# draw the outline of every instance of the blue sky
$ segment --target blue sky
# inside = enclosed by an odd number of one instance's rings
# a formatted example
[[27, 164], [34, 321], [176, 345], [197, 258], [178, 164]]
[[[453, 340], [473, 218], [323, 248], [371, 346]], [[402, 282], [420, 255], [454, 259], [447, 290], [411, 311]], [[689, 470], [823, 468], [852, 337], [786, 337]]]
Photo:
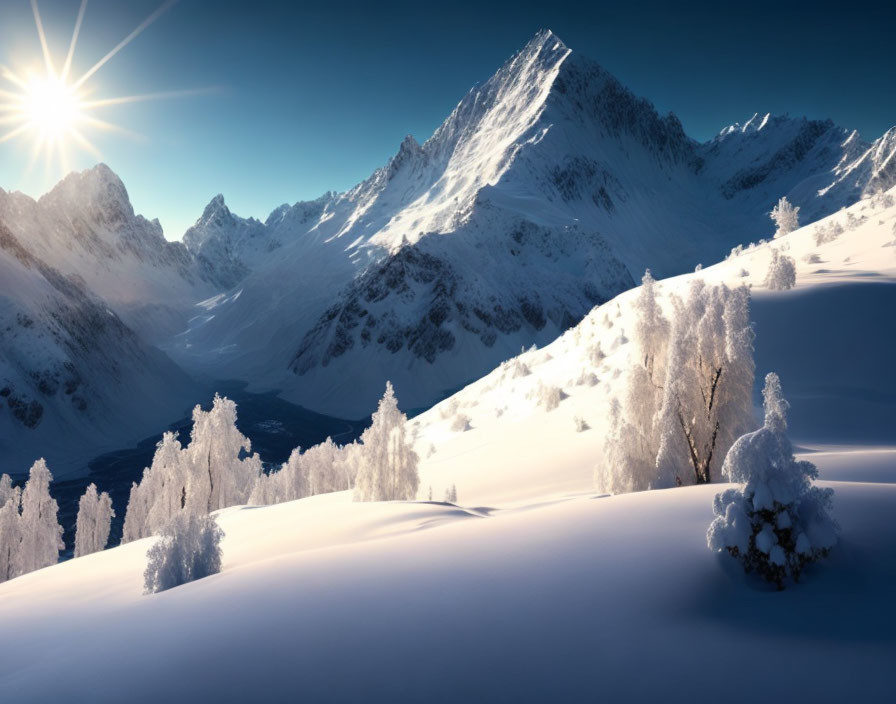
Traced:
[[[661, 111], [675, 111], [692, 137], [706, 140], [730, 122], [746, 120], [755, 111], [831, 118], [872, 140], [896, 122], [896, 52], [891, 51], [896, 12], [884, 3], [741, 3], [736, 6], [695, 2], [679, 8], [668, 2], [527, 2], [500, 3], [340, 2], [300, 2], [180, 0], [93, 76], [90, 83], [100, 97], [202, 88], [198, 95], [103, 108], [98, 115], [142, 136], [89, 132], [106, 162], [124, 179], [137, 212], [160, 219], [169, 238], [177, 240], [215, 194], [222, 191], [234, 212], [263, 218], [277, 205], [351, 187], [389, 159], [406, 133], [425, 140], [472, 85], [486, 79], [541, 27], [551, 28], [572, 48], [598, 61], [637, 93], [651, 99]], [[86, 70], [160, 5], [162, 0], [89, 0], [72, 73]], [[28, 0], [0, 0], [0, 62], [17, 70], [40, 64], [40, 49]], [[0, 144], [0, 187], [39, 196], [61, 177], [59, 169], [26, 168], [31, 144], [19, 138]], [[62, 64], [81, 0], [45, 0], [39, 4], [55, 59]], [[72, 167], [82, 169], [97, 161], [90, 153], [73, 151]]]

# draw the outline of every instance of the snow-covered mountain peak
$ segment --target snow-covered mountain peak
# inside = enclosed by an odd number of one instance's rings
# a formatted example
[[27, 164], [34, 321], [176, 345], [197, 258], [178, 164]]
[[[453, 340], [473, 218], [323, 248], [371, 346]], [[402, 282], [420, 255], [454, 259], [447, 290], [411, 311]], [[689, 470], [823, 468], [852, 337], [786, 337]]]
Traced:
[[103, 162], [91, 168], [80, 172], [71, 172], [49, 192], [40, 198], [38, 202], [41, 206], [58, 211], [75, 212], [90, 220], [108, 225], [120, 225], [133, 220], [135, 216], [126, 187], [120, 178]]

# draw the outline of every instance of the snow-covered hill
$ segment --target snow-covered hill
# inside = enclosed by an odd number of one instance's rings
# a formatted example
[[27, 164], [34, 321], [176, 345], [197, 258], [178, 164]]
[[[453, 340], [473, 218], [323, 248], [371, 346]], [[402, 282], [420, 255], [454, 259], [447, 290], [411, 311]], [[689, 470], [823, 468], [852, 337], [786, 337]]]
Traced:
[[594, 62], [569, 50], [551, 31], [541, 31], [484, 84], [474, 87], [424, 145], [406, 137], [389, 163], [350, 191], [276, 209], [264, 223], [238, 218], [216, 197], [184, 239], [211, 279], [233, 287], [229, 295], [205, 302], [188, 331], [165, 348], [187, 366], [281, 390], [287, 399], [343, 417], [369, 413], [387, 377], [411, 407], [428, 406], [449, 391], [482, 374], [525, 344], [544, 344], [585, 315], [591, 306], [627, 289], [647, 266], [664, 277], [720, 260], [733, 246], [772, 233], [767, 213], [782, 194], [801, 207], [804, 223], [836, 211], [869, 190], [892, 185], [893, 138], [886, 135], [872, 145], [830, 122], [756, 115], [744, 125], [730, 126], [705, 145], [688, 138], [674, 115], [662, 116]]
[[[267, 507], [232, 507], [217, 514], [225, 533], [222, 573], [150, 597], [141, 594], [149, 538], [42, 570], [0, 584], [0, 687], [15, 701], [79, 700], [117, 701], [125, 687], [134, 701], [276, 701], [295, 696], [328, 701], [586, 700], [639, 701], [719, 698], [738, 703], [761, 699], [884, 702], [892, 699], [890, 666], [896, 653], [891, 585], [896, 575], [896, 446], [896, 379], [889, 364], [894, 334], [888, 318], [896, 289], [896, 189], [770, 242], [746, 250], [717, 265], [658, 283], [662, 301], [698, 280], [752, 285], [758, 371], [778, 370], [791, 403], [791, 426], [804, 456], [819, 465], [822, 485], [835, 489], [834, 512], [843, 532], [831, 556], [805, 573], [801, 583], [781, 593], [745, 576], [736, 562], [708, 551], [705, 537], [718, 484], [612, 496], [594, 494], [590, 474], [601, 450], [608, 399], [619, 392], [630, 362], [634, 290], [615, 297], [549, 346], [517, 357], [412, 421], [422, 459], [420, 497], [457, 485], [458, 505], [430, 501], [353, 503], [345, 491]], [[773, 247], [795, 259], [796, 288], [771, 292], [763, 285]], [[540, 406], [538, 389], [557, 386], [565, 391], [556, 409]], [[850, 435], [847, 414], [870, 433]]]

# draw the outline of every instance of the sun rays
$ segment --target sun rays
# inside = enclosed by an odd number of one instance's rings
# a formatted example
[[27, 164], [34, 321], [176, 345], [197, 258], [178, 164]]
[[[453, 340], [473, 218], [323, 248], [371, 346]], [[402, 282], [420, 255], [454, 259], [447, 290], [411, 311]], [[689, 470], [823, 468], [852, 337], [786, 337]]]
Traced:
[[63, 173], [70, 171], [70, 149], [84, 150], [99, 160], [103, 157], [88, 135], [93, 131], [118, 133], [139, 136], [99, 116], [103, 108], [130, 103], [196, 94], [203, 91], [190, 90], [116, 97], [95, 97], [89, 80], [106, 64], [168, 10], [178, 0], [166, 0], [128, 35], [85, 72], [77, 77], [72, 77], [72, 66], [87, 7], [87, 0], [81, 0], [70, 41], [59, 69], [45, 31], [37, 0], [30, 0], [43, 63], [38, 70], [17, 72], [4, 65], [0, 65], [0, 144], [16, 140], [31, 140], [31, 155], [28, 170], [43, 156], [47, 170], [59, 169]]

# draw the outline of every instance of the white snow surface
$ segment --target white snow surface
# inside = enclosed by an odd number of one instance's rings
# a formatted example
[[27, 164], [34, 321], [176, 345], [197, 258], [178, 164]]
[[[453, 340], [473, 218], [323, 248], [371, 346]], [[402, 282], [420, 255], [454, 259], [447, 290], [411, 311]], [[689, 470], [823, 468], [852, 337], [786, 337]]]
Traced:
[[[595, 309], [581, 324], [544, 349], [526, 352], [412, 421], [422, 459], [420, 497], [456, 484], [459, 505], [431, 502], [352, 503], [347, 491], [268, 507], [234, 507], [217, 513], [224, 532], [222, 573], [149, 597], [141, 593], [150, 538], [58, 565], [0, 584], [0, 690], [12, 701], [119, 701], [124, 691], [131, 701], [276, 701], [291, 697], [317, 701], [644, 701], [695, 700], [890, 701], [896, 645], [892, 587], [896, 574], [896, 439], [892, 436], [896, 386], [892, 375], [854, 368], [890, 360], [893, 336], [885, 305], [896, 282], [896, 206], [876, 197], [829, 217], [845, 224], [842, 235], [818, 245], [814, 224], [701, 271], [658, 282], [662, 302], [694, 278], [752, 285], [757, 319], [757, 372], [804, 367], [803, 376], [780, 371], [796, 441], [821, 471], [820, 485], [834, 488], [834, 514], [843, 531], [832, 555], [806, 572], [802, 583], [781, 592], [745, 576], [734, 560], [708, 551], [705, 537], [718, 484], [606, 497], [593, 494], [590, 475], [601, 446], [604, 408], [620, 388], [629, 361], [633, 290]], [[873, 434], [829, 440], [833, 434], [799, 397], [845, 403]], [[796, 259], [796, 288], [772, 292], [762, 289], [773, 246]], [[856, 302], [865, 295], [874, 315], [838, 310], [837, 301]], [[559, 406], [536, 404], [544, 387], [561, 387]], [[819, 312], [839, 342], [808, 329]], [[788, 344], [767, 346], [768, 333], [794, 337]], [[850, 315], [864, 326], [861, 337], [850, 328]], [[463, 413], [470, 425], [452, 422]]]

